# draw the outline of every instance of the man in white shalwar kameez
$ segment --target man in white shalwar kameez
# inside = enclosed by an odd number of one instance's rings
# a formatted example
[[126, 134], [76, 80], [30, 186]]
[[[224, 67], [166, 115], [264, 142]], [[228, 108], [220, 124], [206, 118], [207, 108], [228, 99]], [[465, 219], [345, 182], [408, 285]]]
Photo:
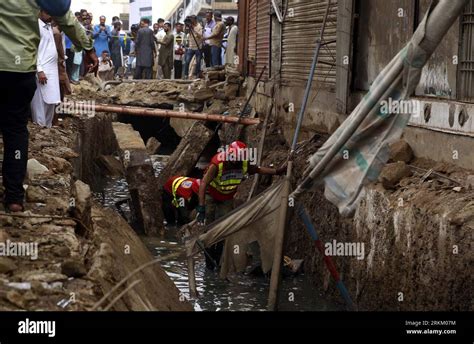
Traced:
[[41, 11], [38, 21], [41, 40], [39, 46], [37, 62], [37, 89], [31, 103], [32, 116], [33, 122], [41, 126], [50, 128], [53, 122], [55, 107], [61, 102], [58, 66], [58, 56], [54, 38], [53, 30], [51, 26], [51, 22], [52, 18], [46, 12]]

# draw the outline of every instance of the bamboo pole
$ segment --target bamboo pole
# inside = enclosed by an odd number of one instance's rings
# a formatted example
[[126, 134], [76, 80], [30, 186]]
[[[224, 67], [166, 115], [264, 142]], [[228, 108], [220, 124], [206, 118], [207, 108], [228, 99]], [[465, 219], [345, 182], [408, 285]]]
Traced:
[[[194, 259], [191, 253], [191, 252], [188, 251], [187, 266], [188, 264], [188, 277], [189, 287], [190, 297], [195, 298], [199, 296], [198, 293], [196, 285], [195, 272]], [[190, 235], [189, 226], [185, 231], [185, 235], [186, 237], [190, 237]]]
[[86, 105], [84, 110], [88, 110], [98, 112], [106, 112], [115, 113], [133, 116], [144, 117], [176, 118], [197, 120], [210, 121], [248, 125], [256, 125], [260, 123], [260, 120], [256, 118], [244, 118], [233, 116], [216, 115], [210, 114], [198, 113], [182, 111], [176, 111], [160, 109], [139, 107], [135, 107], [115, 105], [98, 104], [88, 107]]
[[290, 183], [292, 172], [293, 162], [289, 160], [284, 190], [280, 202], [280, 211], [277, 231], [275, 235], [274, 257], [271, 274], [270, 287], [267, 308], [268, 311], [278, 311], [278, 303], [279, 289], [281, 278], [281, 273], [280, 275], [283, 257], [283, 247], [285, 235], [285, 229], [287, 224], [288, 198], [290, 191]]
[[278, 297], [281, 277], [280, 273], [283, 255], [283, 248], [287, 219], [288, 205], [290, 194], [290, 183], [292, 174], [294, 153], [296, 149], [298, 137], [300, 132], [307, 104], [311, 91], [311, 87], [318, 62], [319, 55], [325, 32], [327, 19], [331, 3], [331, 0], [329, 0], [326, 7], [326, 11], [319, 38], [317, 42], [303, 100], [299, 114], [291, 148], [290, 157], [288, 164], [285, 187], [284, 193], [281, 200], [280, 215], [277, 232], [275, 236], [274, 257], [271, 275], [270, 288], [267, 307], [267, 311], [276, 311], [278, 308]]

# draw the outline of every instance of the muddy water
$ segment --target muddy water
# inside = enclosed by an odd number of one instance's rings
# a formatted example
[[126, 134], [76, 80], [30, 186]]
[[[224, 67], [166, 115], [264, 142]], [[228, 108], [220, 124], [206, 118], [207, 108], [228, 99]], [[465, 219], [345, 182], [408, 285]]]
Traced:
[[[228, 280], [219, 279], [218, 273], [209, 271], [205, 267], [204, 256], [198, 256], [196, 260], [196, 282], [199, 295], [198, 299], [191, 299], [189, 295], [188, 280], [186, 260], [182, 258], [174, 258], [162, 261], [162, 266], [184, 296], [193, 302], [195, 310], [200, 311], [261, 311], [265, 310], [267, 300], [269, 284], [269, 278], [264, 276], [259, 277], [240, 274], [232, 277]], [[283, 311], [326, 311], [337, 310], [338, 308], [324, 299], [320, 291], [314, 288], [305, 277], [303, 273], [295, 277], [287, 277], [283, 279], [279, 307]], [[118, 211], [116, 203], [129, 197], [127, 184], [124, 178], [112, 178], [104, 181], [100, 192], [95, 193], [95, 198], [105, 206]], [[173, 230], [168, 230], [164, 238], [142, 238], [155, 257], [164, 257], [174, 253], [181, 252], [182, 247]], [[120, 206], [120, 212], [130, 221], [130, 209], [126, 203]], [[154, 159], [154, 165], [157, 175], [161, 171], [162, 165], [159, 160]]]

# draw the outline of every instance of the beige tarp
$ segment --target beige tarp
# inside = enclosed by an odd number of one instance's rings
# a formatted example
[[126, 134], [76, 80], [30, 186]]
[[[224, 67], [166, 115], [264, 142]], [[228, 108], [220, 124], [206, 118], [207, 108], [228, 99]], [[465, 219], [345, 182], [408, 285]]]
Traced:
[[274, 239], [279, 216], [280, 204], [288, 201], [285, 187], [289, 187], [287, 180], [275, 185], [235, 210], [228, 215], [220, 219], [204, 228], [205, 233], [188, 239], [186, 242], [187, 252], [191, 252], [192, 257], [201, 251], [197, 243], [198, 239], [204, 247], [208, 247], [226, 238], [221, 270], [221, 276], [224, 277], [233, 272], [240, 272], [244, 271], [247, 265], [247, 253], [249, 244], [256, 241], [260, 247], [260, 252], [262, 263], [262, 269], [265, 273], [271, 270], [273, 261], [274, 245]]
[[390, 100], [396, 102], [407, 100], [413, 93], [418, 83], [424, 66], [460, 13], [468, 1], [464, 0], [441, 0], [432, 2], [417, 30], [409, 42], [380, 73], [363, 99], [353, 112], [319, 150], [309, 160], [308, 176], [298, 187], [290, 197], [297, 199], [300, 195], [316, 186], [323, 178], [325, 185], [325, 197], [338, 207], [341, 214], [349, 215], [354, 212], [363, 193], [365, 184], [377, 180], [379, 174], [388, 159], [388, 144], [400, 138], [412, 112], [391, 111], [383, 107], [384, 101]]

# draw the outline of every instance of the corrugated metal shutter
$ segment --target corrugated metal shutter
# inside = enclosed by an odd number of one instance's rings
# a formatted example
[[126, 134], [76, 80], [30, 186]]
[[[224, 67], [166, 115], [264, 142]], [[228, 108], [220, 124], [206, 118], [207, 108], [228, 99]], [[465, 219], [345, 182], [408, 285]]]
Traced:
[[268, 80], [270, 72], [270, 66], [271, 60], [270, 56], [271, 44], [271, 27], [270, 4], [270, 0], [257, 0], [257, 35], [256, 42], [257, 40], [256, 57], [256, 76], [258, 77], [265, 66], [268, 67], [263, 75], [262, 80]]
[[[316, 41], [319, 37], [322, 26], [327, 5], [327, 1], [317, 0], [288, 0], [288, 12], [283, 27], [282, 58], [282, 80], [284, 84], [299, 83], [306, 81], [310, 70]], [[324, 40], [332, 43], [322, 47], [320, 54], [319, 61], [315, 76], [318, 85], [325, 85], [331, 88], [335, 87], [336, 81], [336, 70], [335, 65], [336, 50], [337, 10], [337, 0], [331, 0], [330, 12], [326, 22], [326, 26]]]
[[257, 0], [250, 0], [249, 7], [248, 28], [248, 61], [251, 63], [255, 63], [256, 59], [257, 27]]

